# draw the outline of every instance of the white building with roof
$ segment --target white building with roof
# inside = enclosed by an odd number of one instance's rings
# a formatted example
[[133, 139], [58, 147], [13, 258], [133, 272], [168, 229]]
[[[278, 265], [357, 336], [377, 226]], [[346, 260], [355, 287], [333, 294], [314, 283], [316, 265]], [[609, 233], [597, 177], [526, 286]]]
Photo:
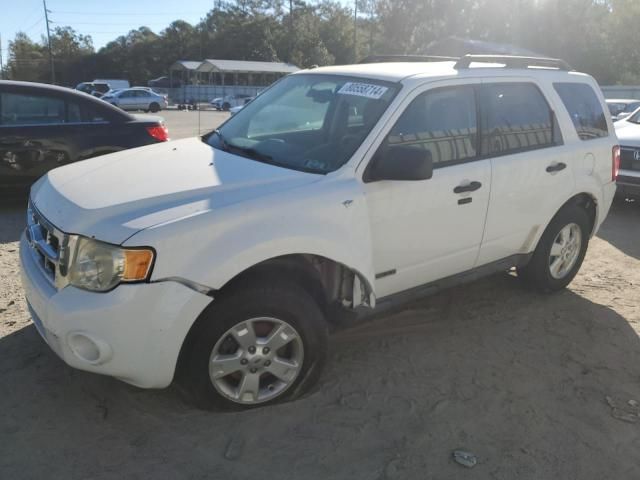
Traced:
[[206, 59], [202, 61], [190, 61], [180, 60], [171, 65], [169, 72], [170, 83], [174, 84], [178, 81], [181, 86], [177, 88], [167, 89], [171, 100], [182, 102], [192, 100], [201, 102], [210, 100], [216, 97], [233, 94], [244, 94], [255, 95], [281, 77], [300, 70], [297, 66], [288, 63], [278, 62], [248, 61], [215, 59]]

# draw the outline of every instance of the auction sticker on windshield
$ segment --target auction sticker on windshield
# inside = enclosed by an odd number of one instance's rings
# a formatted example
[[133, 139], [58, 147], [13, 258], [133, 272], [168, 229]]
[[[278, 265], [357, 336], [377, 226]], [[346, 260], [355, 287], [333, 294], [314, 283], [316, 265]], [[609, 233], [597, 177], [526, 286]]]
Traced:
[[373, 99], [380, 99], [385, 93], [389, 89], [387, 87], [371, 84], [351, 82], [346, 82], [338, 92], [338, 94], [343, 94], [360, 96]]

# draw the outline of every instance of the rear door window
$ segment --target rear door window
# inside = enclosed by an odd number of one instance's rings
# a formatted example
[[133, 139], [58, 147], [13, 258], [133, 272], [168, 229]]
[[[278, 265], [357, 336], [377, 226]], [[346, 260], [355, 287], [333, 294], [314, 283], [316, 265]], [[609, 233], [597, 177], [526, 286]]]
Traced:
[[64, 100], [54, 97], [13, 93], [2, 93], [0, 96], [0, 125], [7, 126], [35, 125], [52, 124], [62, 124], [66, 122], [65, 104]]
[[603, 108], [596, 94], [591, 86], [581, 83], [554, 83], [554, 87], [565, 106], [572, 120], [578, 136], [583, 140], [587, 140], [609, 136], [608, 126]]
[[481, 90], [481, 107], [482, 117], [481, 140], [481, 151], [483, 156], [496, 156], [510, 154], [553, 146], [562, 143], [553, 112], [542, 93], [534, 84], [524, 83], [497, 83], [499, 84], [484, 85]]

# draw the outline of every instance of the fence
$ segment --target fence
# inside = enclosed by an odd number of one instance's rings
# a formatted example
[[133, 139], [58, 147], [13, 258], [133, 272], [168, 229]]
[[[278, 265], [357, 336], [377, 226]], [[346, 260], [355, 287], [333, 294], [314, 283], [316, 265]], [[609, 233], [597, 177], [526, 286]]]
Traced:
[[215, 98], [235, 94], [246, 94], [254, 97], [259, 92], [268, 87], [264, 86], [233, 86], [211, 85], [186, 85], [178, 88], [154, 88], [154, 90], [168, 95], [170, 103], [174, 104], [179, 103], [185, 103], [192, 100], [198, 102], [208, 102]]
[[605, 98], [612, 99], [618, 98], [619, 99], [640, 99], [640, 86], [632, 86], [616, 85], [614, 86], [601, 86]]

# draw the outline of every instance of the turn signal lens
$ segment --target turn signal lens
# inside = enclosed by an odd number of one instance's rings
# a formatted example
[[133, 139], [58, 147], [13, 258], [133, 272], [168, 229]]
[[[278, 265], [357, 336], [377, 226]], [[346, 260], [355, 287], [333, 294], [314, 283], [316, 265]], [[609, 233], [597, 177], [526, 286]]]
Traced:
[[141, 249], [132, 250], [126, 249], [123, 250], [125, 262], [124, 263], [124, 269], [122, 277], [122, 281], [128, 282], [135, 281], [142, 281], [147, 279], [152, 266], [154, 255], [153, 250]]
[[164, 124], [160, 124], [155, 126], [147, 127], [148, 134], [157, 140], [163, 142], [169, 140], [169, 133], [167, 128]]
[[616, 181], [619, 173], [620, 168], [621, 154], [620, 145], [614, 145], [612, 152], [612, 181]]

